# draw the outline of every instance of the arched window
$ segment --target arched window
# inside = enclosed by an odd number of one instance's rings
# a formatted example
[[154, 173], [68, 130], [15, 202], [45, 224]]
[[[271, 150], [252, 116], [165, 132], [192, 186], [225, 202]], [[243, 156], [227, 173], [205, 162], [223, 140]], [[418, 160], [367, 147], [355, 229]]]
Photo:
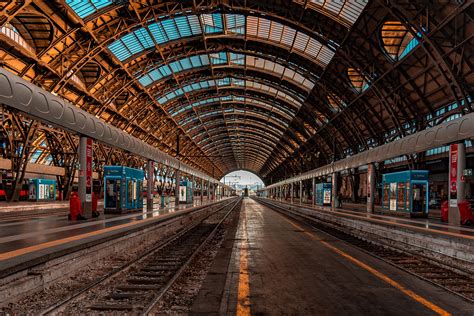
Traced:
[[9, 23], [5, 23], [7, 25], [0, 27], [0, 33], [8, 37], [9, 38], [14, 41], [22, 47], [29, 51], [30, 53], [35, 54], [35, 49], [30, 46], [14, 26]]
[[381, 38], [381, 43], [386, 53], [393, 61], [397, 61], [402, 59], [412, 50], [420, 43], [418, 38], [421, 34], [415, 37], [401, 22], [395, 21], [387, 21], [382, 25], [380, 34]]
[[348, 68], [347, 73], [350, 82], [354, 90], [359, 93], [363, 92], [369, 87], [369, 83], [365, 76], [360, 73], [360, 71], [354, 68]]

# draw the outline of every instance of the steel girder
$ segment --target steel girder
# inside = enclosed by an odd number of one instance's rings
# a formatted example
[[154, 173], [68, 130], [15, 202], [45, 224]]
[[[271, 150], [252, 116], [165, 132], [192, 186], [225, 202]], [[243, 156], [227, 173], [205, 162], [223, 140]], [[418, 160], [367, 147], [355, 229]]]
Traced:
[[[104, 49], [107, 38], [117, 38], [119, 32], [128, 32], [141, 25], [148, 19], [189, 9], [189, 13], [216, 12], [239, 12], [267, 17], [306, 33], [318, 36], [323, 43], [332, 40], [342, 45], [329, 67], [325, 71], [309, 98], [315, 98], [302, 107], [287, 133], [298, 144], [289, 147], [296, 149], [293, 159], [300, 159], [322, 145], [324, 156], [335, 155], [330, 142], [332, 136], [337, 135], [336, 151], [340, 154], [348, 146], [354, 153], [361, 147], [367, 149], [367, 139], [372, 138], [383, 143], [383, 134], [395, 127], [401, 137], [406, 133], [402, 125], [409, 120], [416, 120], [418, 130], [425, 125], [423, 115], [442, 105], [441, 100], [464, 101], [465, 106], [469, 108], [468, 95], [472, 93], [472, 85], [467, 76], [472, 70], [472, 64], [466, 58], [472, 38], [468, 37], [471, 20], [466, 17], [471, 4], [445, 6], [420, 3], [371, 2], [348, 36], [347, 23], [329, 18], [324, 12], [318, 12], [294, 1], [226, 1], [177, 2], [169, 1], [150, 6], [146, 3], [130, 3], [125, 6], [117, 5], [105, 8], [84, 22], [65, 15], [62, 11], [54, 13], [54, 25], [63, 32], [46, 51], [40, 52], [40, 57], [49, 60], [39, 67], [36, 61], [26, 68], [23, 73], [42, 67], [47, 74], [39, 74], [36, 80], [56, 92], [78, 89], [70, 81], [71, 76], [76, 74], [82, 76], [83, 70], [94, 64], [100, 65], [101, 74], [91, 83], [85, 96], [76, 99], [83, 109], [102, 115], [105, 119], [129, 130], [132, 134], [171, 151], [177, 130], [177, 124], [158, 108], [152, 97], [135, 82], [128, 71], [123, 72], [123, 67], [130, 69], [157, 54], [147, 53], [142, 60], [132, 61], [125, 65], [116, 62]], [[422, 44], [407, 56], [404, 61], [393, 64], [387, 61], [376, 35], [382, 21], [393, 18], [401, 21], [413, 32], [420, 30], [418, 22], [422, 20], [429, 21], [430, 35], [423, 38]], [[371, 87], [365, 92], [358, 94], [353, 93], [344, 74], [348, 66], [357, 68], [370, 75]], [[195, 45], [196, 41], [176, 43], [160, 50], [158, 58], [165, 60], [184, 54], [196, 52], [190, 45]], [[325, 111], [323, 99], [330, 93], [336, 93], [347, 105], [340, 113], [332, 113]], [[314, 132], [302, 127], [308, 124], [317, 125], [310, 115], [315, 111], [323, 113], [329, 120]], [[257, 49], [271, 49], [271, 45], [263, 45], [250, 41], [233, 40], [231, 46]], [[200, 48], [225, 46], [219, 39], [200, 38], [204, 45]], [[15, 14], [32, 6], [8, 6], [9, 19], [13, 20]], [[134, 104], [127, 102], [120, 111], [113, 108], [128, 92]], [[183, 141], [189, 153], [199, 152], [199, 147], [188, 138]], [[48, 15], [52, 13], [50, 5], [41, 1], [34, 8]], [[289, 60], [301, 60], [295, 63], [305, 63], [300, 57], [280, 51], [276, 55]], [[268, 175], [276, 168], [273, 157], [261, 173]], [[144, 118], [156, 117], [154, 126], [149, 130], [143, 126], [149, 124]], [[322, 71], [315, 66], [314, 70], [319, 76]], [[58, 48], [63, 50], [56, 54], [50, 52]], [[203, 161], [198, 164], [210, 170]], [[85, 38], [71, 43], [70, 39]], [[96, 95], [104, 95], [104, 100], [100, 100]], [[139, 120], [141, 124], [131, 123]], [[100, 91], [96, 94], [89, 91]], [[164, 133], [170, 136], [163, 138]]]
[[[371, 134], [366, 134], [366, 138], [371, 137], [379, 140], [379, 144], [383, 144], [384, 140], [381, 134], [395, 126], [398, 130], [397, 136], [403, 137], [406, 133], [401, 125], [406, 122], [415, 121], [418, 131], [426, 127], [425, 114], [433, 113], [433, 109], [451, 102], [459, 102], [461, 95], [464, 100], [465, 108], [469, 109], [469, 103], [466, 96], [472, 95], [472, 83], [469, 89], [461, 88], [457, 94], [453, 93], [451, 85], [456, 79], [445, 77], [454, 71], [445, 71], [446, 66], [452, 68], [459, 64], [458, 71], [462, 71], [463, 75], [457, 75], [458, 83], [457, 87], [466, 87], [470, 84], [459, 79], [468, 80], [466, 74], [472, 71], [472, 65], [462, 62], [461, 54], [456, 55], [456, 50], [461, 53], [471, 39], [466, 39], [469, 22], [464, 19], [465, 24], [457, 28], [461, 39], [457, 47], [454, 43], [447, 44], [453, 39], [453, 33], [443, 33], [441, 37], [437, 35], [458, 17], [468, 10], [473, 5], [446, 5], [452, 9], [429, 8], [428, 5], [412, 2], [398, 6], [399, 11], [395, 14], [393, 10], [393, 5], [380, 2], [372, 4], [361, 17], [361, 23], [357, 24], [342, 47], [336, 54], [332, 64], [326, 70], [324, 74], [339, 85], [344, 84], [343, 80], [334, 75], [345, 68], [341, 64], [337, 71], [332, 69], [344, 58], [338, 57], [343, 54], [349, 54], [349, 48], [354, 52], [347, 57], [366, 72], [370, 70], [373, 75], [371, 87], [366, 91], [355, 97], [349, 105], [348, 109], [339, 115], [349, 112], [353, 115], [361, 109], [359, 117], [365, 112], [374, 109], [379, 121], [382, 125], [376, 126]], [[377, 32], [373, 32], [384, 21], [394, 18], [401, 21], [415, 33], [420, 30], [419, 21], [423, 19], [430, 23], [428, 27], [430, 34], [423, 37], [422, 45], [419, 45], [408, 54], [403, 62], [390, 63], [380, 47], [377, 37]], [[444, 59], [435, 59], [433, 53], [426, 52], [433, 48], [426, 48], [428, 42], [441, 47], [456, 47], [444, 50]], [[381, 100], [379, 110], [371, 100], [368, 107], [360, 103], [361, 98], [372, 100]], [[313, 146], [307, 146], [305, 152], [312, 150]], [[443, 27], [436, 25], [437, 21], [442, 21]], [[403, 16], [404, 12], [409, 12], [409, 16]], [[367, 129], [371, 124], [363, 124]], [[451, 58], [457, 58], [456, 63]], [[335, 124], [334, 118], [331, 123]], [[451, 31], [455, 30], [454, 26]]]

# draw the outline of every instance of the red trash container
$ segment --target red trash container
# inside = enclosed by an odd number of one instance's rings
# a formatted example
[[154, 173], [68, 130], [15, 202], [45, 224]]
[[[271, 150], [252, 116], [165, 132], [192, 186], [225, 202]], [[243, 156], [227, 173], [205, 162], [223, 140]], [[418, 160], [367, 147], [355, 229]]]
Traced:
[[458, 206], [461, 218], [461, 224], [465, 225], [469, 225], [474, 223], [474, 215], [473, 215], [471, 206], [470, 202], [466, 200], [463, 200], [458, 203]]
[[80, 214], [80, 202], [79, 197], [77, 192], [72, 192], [70, 197], [69, 204], [70, 211], [69, 218], [71, 220], [76, 220], [78, 215]]
[[441, 204], [441, 221], [446, 222], [448, 222], [449, 214], [449, 205], [447, 200]]

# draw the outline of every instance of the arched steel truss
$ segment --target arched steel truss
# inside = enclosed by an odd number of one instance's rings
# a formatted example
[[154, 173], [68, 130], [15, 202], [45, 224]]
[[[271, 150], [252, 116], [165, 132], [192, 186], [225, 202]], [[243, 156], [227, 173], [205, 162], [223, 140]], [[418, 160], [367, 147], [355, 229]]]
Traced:
[[[385, 143], [388, 137], [400, 137], [425, 128], [429, 121], [427, 117], [446, 104], [458, 102], [460, 113], [471, 111], [471, 98], [473, 94], [472, 57], [472, 2], [429, 3], [412, 1], [401, 3], [379, 0], [365, 1], [341, 1], [332, 7], [326, 2], [296, 0], [292, 1], [164, 1], [151, 5], [147, 2], [121, 1], [94, 7], [92, 0], [80, 2], [91, 6], [78, 8], [72, 2], [61, 0], [47, 1], [10, 2], [4, 6], [0, 20], [2, 26], [12, 25], [24, 39], [24, 45], [15, 45], [14, 38], [1, 38], [12, 62], [3, 66], [50, 91], [59, 94], [89, 112], [174, 156], [176, 136], [181, 135], [181, 159], [217, 177], [237, 168], [249, 169], [272, 181], [370, 148]], [[225, 78], [252, 80], [292, 96], [302, 104], [273, 96], [267, 91], [234, 85], [196, 89], [163, 103], [158, 100], [167, 92], [204, 80], [221, 80]], [[382, 44], [381, 29], [386, 21], [398, 21], [420, 42], [398, 60], [389, 57]], [[198, 56], [223, 53], [227, 55], [227, 61], [183, 69], [144, 85], [143, 75], [161, 67]], [[181, 34], [173, 40], [161, 40], [150, 31], [153, 25], [177, 19], [182, 22], [191, 18], [196, 22], [194, 32]], [[230, 55], [242, 54], [254, 60], [263, 59], [295, 72], [300, 82], [275, 70], [230, 61]], [[120, 41], [138, 35], [152, 39], [146, 46], [136, 48], [121, 57], [113, 51]], [[351, 84], [347, 69], [355, 70], [367, 83], [367, 89], [357, 92]], [[230, 95], [242, 98], [237, 100], [196, 104], [201, 101]], [[285, 41], [278, 34], [293, 34], [293, 42]], [[213, 18], [221, 16], [222, 26]], [[35, 23], [26, 25], [26, 18]], [[305, 86], [301, 78], [311, 83]], [[301, 161], [311, 161], [309, 166]]]

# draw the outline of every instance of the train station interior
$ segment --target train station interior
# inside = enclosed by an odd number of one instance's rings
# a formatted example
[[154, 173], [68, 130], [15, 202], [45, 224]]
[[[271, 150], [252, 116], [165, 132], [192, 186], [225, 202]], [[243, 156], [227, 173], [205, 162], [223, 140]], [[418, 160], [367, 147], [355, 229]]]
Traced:
[[474, 315], [474, 4], [473, 0], [440, 1], [376, 0], [36, 0], [0, 1], [0, 315]]

